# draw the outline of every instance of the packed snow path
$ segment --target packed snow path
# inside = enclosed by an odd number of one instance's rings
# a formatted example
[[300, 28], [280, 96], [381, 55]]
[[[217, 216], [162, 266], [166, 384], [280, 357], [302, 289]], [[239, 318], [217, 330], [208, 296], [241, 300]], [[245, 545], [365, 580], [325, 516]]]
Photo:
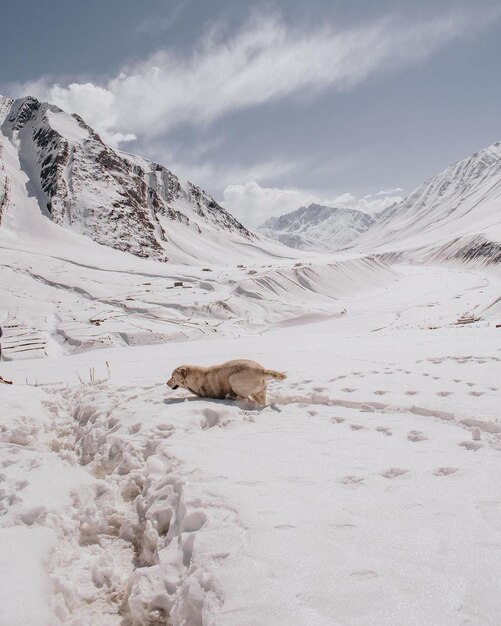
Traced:
[[[497, 624], [501, 608], [501, 417], [499, 408], [501, 361], [497, 322], [499, 282], [495, 275], [442, 268], [400, 268], [403, 279], [391, 286], [349, 302], [347, 314], [337, 319], [280, 328], [266, 334], [87, 352], [78, 355], [2, 364], [2, 373], [16, 384], [0, 387], [2, 467], [0, 535], [0, 573], [9, 584], [0, 604], [0, 624], [119, 624], [310, 625]], [[271, 405], [259, 411], [245, 404], [195, 399], [181, 389], [173, 393], [164, 386], [171, 369], [182, 362], [213, 363], [243, 355], [289, 373], [286, 381], [269, 385]], [[479, 312], [483, 320], [464, 326], [453, 323], [464, 313]], [[25, 377], [41, 386], [25, 386]]]

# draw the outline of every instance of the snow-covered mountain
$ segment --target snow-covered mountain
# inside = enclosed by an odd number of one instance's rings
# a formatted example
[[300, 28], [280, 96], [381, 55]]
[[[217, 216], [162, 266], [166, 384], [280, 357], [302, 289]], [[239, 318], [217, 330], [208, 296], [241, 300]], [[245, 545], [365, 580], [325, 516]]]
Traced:
[[313, 203], [308, 206], [280, 216], [270, 218], [257, 229], [267, 236], [291, 247], [306, 250], [318, 250], [326, 251], [342, 249], [355, 240], [374, 224], [374, 218], [367, 214], [360, 211], [346, 208], [330, 207]]
[[497, 142], [467, 158], [452, 165], [436, 176], [432, 177], [403, 200], [392, 205], [374, 217], [357, 210], [328, 207], [314, 204], [266, 221], [258, 230], [268, 237], [294, 248], [322, 251], [338, 251], [349, 248], [358, 253], [380, 254], [388, 261], [405, 259], [410, 261], [445, 260], [473, 261], [484, 263], [501, 263], [501, 142]]
[[77, 115], [70, 115], [53, 105], [41, 102], [31, 97], [14, 100], [0, 96], [0, 224], [19, 233], [36, 221], [35, 213], [42, 214], [56, 224], [89, 237], [98, 243], [142, 257], [188, 262], [193, 258], [203, 262], [218, 262], [232, 246], [244, 246], [247, 251], [258, 239], [204, 191], [187, 181], [183, 181], [162, 165], [112, 149]]
[[355, 244], [357, 249], [387, 254], [389, 258], [404, 258], [418, 260], [434, 259], [439, 260], [473, 260], [489, 263], [501, 263], [501, 142], [498, 142], [450, 166], [437, 176], [431, 178], [413, 192], [408, 197], [379, 214], [375, 223]]

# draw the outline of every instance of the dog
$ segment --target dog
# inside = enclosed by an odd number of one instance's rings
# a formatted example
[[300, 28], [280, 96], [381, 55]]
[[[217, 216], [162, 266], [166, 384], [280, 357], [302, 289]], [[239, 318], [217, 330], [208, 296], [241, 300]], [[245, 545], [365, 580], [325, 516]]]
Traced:
[[173, 390], [182, 387], [201, 397], [220, 399], [247, 399], [261, 405], [266, 405], [266, 379], [271, 378], [284, 381], [286, 374], [278, 371], [266, 369], [256, 361], [240, 359], [228, 361], [222, 364], [209, 367], [204, 367], [189, 365], [183, 365], [176, 368], [173, 372], [171, 377], [166, 384]]

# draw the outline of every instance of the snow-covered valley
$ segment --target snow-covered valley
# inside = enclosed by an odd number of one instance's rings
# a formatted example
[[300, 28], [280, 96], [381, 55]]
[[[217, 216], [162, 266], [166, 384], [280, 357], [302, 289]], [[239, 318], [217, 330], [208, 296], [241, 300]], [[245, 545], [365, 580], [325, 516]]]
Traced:
[[[173, 277], [127, 274], [129, 283], [152, 282], [143, 292], [136, 322], [168, 334], [153, 345], [65, 348], [56, 325], [46, 327], [47, 345], [55, 347], [50, 357], [2, 362], [2, 375], [14, 384], [0, 386], [2, 466], [1, 569], [9, 585], [0, 609], [1, 624], [342, 624], [496, 624], [501, 606], [501, 490], [496, 477], [501, 469], [500, 372], [498, 273], [464, 266], [378, 266], [379, 284], [370, 277], [375, 268], [350, 260], [341, 265], [337, 291], [335, 275], [327, 274], [332, 298], [302, 286], [302, 294], [322, 312], [308, 316], [284, 305], [280, 316], [269, 295], [239, 300], [242, 310], [257, 298], [261, 309], [249, 309], [250, 320], [229, 316], [216, 331], [196, 315], [191, 334], [186, 323], [169, 337], [167, 319], [156, 317], [155, 285]], [[2, 302], [14, 290], [27, 305], [18, 304], [18, 317], [41, 310], [42, 292], [48, 304], [57, 300], [82, 318], [103, 305], [126, 312], [131, 292], [119, 287], [125, 276], [91, 270], [73, 265], [64, 277], [66, 264], [39, 257], [35, 276], [11, 268], [21, 262], [17, 252], [2, 269]], [[199, 399], [182, 390], [173, 392], [164, 385], [172, 369], [181, 362], [209, 364], [244, 356], [288, 372], [288, 380], [270, 384], [270, 405], [260, 410], [247, 403]], [[236, 271], [213, 267], [212, 303], [227, 292], [228, 272], [236, 282]], [[200, 308], [194, 270], [194, 289], [170, 292], [174, 301]], [[25, 281], [34, 281], [41, 293], [30, 302], [19, 290]], [[265, 320], [255, 312], [268, 308], [273, 322], [265, 331]], [[467, 313], [481, 319], [468, 325], [456, 323]], [[295, 267], [272, 270], [276, 276], [300, 270]], [[346, 277], [346, 268], [355, 263], [358, 271]]]
[[[501, 278], [497, 255], [499, 220], [498, 147], [449, 169], [378, 220], [356, 220], [350, 233], [340, 232], [354, 216], [323, 209], [341, 248], [360, 235], [351, 249], [327, 254], [293, 250], [249, 231], [203, 191], [155, 163], [112, 150], [79, 118], [29, 98], [15, 102], [0, 98], [0, 326], [3, 330], [0, 395], [0, 626], [149, 626], [375, 625], [498, 625], [501, 608], [501, 446], [500, 375]], [[287, 373], [287, 380], [270, 382], [266, 407], [243, 401], [203, 399], [165, 385], [173, 369], [183, 363], [209, 365], [243, 357]], [[464, 247], [464, 238], [487, 235], [493, 248]], [[311, 234], [307, 212], [298, 211], [294, 221]]]

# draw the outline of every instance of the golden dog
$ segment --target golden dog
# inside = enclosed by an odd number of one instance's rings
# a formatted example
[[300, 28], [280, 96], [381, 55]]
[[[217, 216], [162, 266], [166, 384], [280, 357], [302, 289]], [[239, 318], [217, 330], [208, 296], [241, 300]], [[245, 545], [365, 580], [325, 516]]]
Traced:
[[209, 367], [203, 367], [188, 365], [183, 365], [176, 368], [167, 384], [172, 390], [182, 387], [201, 397], [215, 398], [219, 399], [236, 398], [248, 399], [262, 405], [266, 405], [266, 378], [272, 378], [283, 381], [286, 377], [284, 373], [266, 369], [255, 361], [241, 359], [228, 361], [222, 364]]

